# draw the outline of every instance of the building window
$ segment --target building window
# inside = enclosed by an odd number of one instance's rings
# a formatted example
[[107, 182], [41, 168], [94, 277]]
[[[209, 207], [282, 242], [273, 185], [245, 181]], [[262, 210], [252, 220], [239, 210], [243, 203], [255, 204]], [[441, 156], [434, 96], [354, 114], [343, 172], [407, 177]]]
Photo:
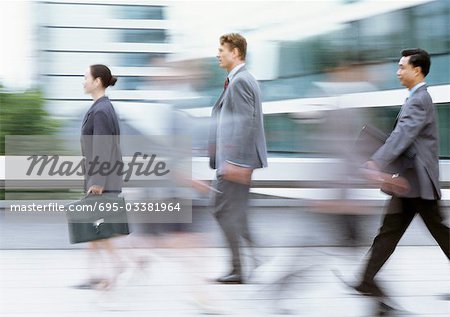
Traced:
[[129, 29], [127, 30], [121, 30], [121, 36], [122, 42], [129, 43], [166, 43], [167, 37], [166, 30], [154, 29]]
[[160, 6], [119, 6], [117, 10], [117, 14], [118, 18], [123, 19], [134, 19], [155, 20], [164, 20], [164, 7]]
[[163, 53], [115, 53], [114, 56], [117, 62], [117, 65], [121, 67], [149, 67], [161, 64], [166, 58], [167, 54]]

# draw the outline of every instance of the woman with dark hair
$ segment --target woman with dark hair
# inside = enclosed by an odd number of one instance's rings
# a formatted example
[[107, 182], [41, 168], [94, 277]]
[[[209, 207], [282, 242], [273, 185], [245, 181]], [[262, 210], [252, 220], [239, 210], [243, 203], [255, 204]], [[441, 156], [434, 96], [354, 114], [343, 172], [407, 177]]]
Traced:
[[[84, 188], [87, 195], [102, 195], [115, 198], [122, 190], [122, 176], [119, 171], [110, 171], [100, 174], [99, 167], [105, 162], [115, 167], [116, 162], [122, 163], [122, 157], [120, 145], [120, 130], [117, 115], [110, 100], [105, 94], [107, 87], [115, 85], [117, 78], [112, 75], [108, 66], [96, 64], [89, 67], [84, 76], [84, 92], [91, 95], [94, 102], [85, 115], [82, 122], [81, 135], [81, 142], [82, 154], [85, 159], [85, 177]], [[108, 234], [101, 236], [94, 241], [77, 236], [77, 241], [90, 241], [90, 257], [94, 266], [99, 263], [100, 251], [106, 251], [110, 258], [116, 264], [112, 276], [108, 277], [102, 276], [91, 276], [86, 283], [77, 286], [77, 288], [88, 289], [107, 289], [111, 288], [122, 270], [121, 265], [122, 261], [110, 237], [129, 234], [128, 223], [110, 224]], [[82, 235], [81, 225], [73, 224], [71, 235]], [[93, 269], [90, 274], [93, 275]]]
[[117, 78], [111, 75], [110, 69], [104, 65], [91, 65], [85, 74], [84, 92], [91, 95], [94, 101], [92, 105], [85, 115], [82, 124], [81, 135], [82, 133], [81, 143], [83, 156], [86, 157], [87, 167], [85, 175], [85, 189], [88, 194], [100, 195], [104, 192], [120, 193], [122, 189], [122, 176], [118, 173], [113, 172], [103, 175], [100, 173], [94, 173], [95, 169], [89, 170], [89, 162], [97, 156], [99, 163], [105, 162], [115, 163], [115, 161], [122, 162], [122, 156], [120, 146], [120, 130], [117, 115], [110, 100], [105, 94], [107, 87], [115, 85]]

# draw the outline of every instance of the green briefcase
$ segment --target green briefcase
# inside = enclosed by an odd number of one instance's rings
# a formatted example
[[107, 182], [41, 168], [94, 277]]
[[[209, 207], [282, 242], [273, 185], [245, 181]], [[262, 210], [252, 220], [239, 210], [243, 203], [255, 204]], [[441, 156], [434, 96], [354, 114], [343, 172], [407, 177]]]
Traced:
[[126, 211], [126, 206], [124, 198], [112, 193], [105, 193], [101, 195], [95, 195], [89, 194], [78, 201], [66, 205], [66, 214], [68, 221], [69, 236], [71, 244], [85, 242], [100, 240], [122, 235], [127, 235], [130, 233]]

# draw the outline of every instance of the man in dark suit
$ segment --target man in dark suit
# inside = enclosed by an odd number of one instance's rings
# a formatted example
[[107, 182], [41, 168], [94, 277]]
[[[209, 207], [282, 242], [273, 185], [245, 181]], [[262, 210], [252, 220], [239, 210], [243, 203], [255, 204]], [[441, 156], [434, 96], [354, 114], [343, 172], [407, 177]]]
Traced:
[[245, 38], [239, 34], [232, 33], [221, 36], [218, 56], [219, 66], [228, 72], [223, 91], [212, 110], [212, 120], [209, 144], [210, 167], [217, 170], [216, 190], [213, 213], [224, 233], [231, 250], [232, 258], [232, 268], [231, 273], [216, 280], [221, 283], [243, 283], [239, 245], [241, 237], [252, 244], [246, 213], [251, 178], [253, 170], [267, 166], [267, 154], [263, 122], [263, 117], [259, 85], [253, 76], [246, 70], [245, 61], [247, 44]]
[[[382, 298], [386, 296], [382, 290], [374, 281], [376, 275], [394, 251], [399, 241], [417, 213], [421, 216], [426, 226], [448, 259], [449, 258], [450, 229], [445, 225], [439, 206], [441, 195], [439, 180], [438, 133], [435, 109], [424, 80], [428, 73], [431, 65], [429, 54], [421, 49], [407, 49], [402, 51], [397, 76], [400, 81], [409, 91], [409, 96], [400, 111], [394, 130], [385, 142], [365, 165], [375, 173], [370, 175], [378, 175], [393, 194], [384, 216], [382, 225], [372, 244], [371, 251], [360, 283], [354, 287], [360, 294]], [[400, 174], [388, 175], [382, 172], [387, 166], [399, 158], [408, 148], [412, 148], [416, 153], [413, 163], [401, 168]]]

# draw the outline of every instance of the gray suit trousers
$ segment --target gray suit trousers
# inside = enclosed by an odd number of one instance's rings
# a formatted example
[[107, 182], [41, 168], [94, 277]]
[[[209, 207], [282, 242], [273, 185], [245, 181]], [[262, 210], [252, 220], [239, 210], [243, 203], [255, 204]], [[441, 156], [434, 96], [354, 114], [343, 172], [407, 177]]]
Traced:
[[241, 237], [247, 241], [251, 246], [253, 243], [248, 225], [247, 215], [249, 192], [250, 187], [251, 186], [232, 182], [225, 180], [221, 175], [217, 175], [215, 188], [222, 193], [215, 193], [214, 202], [213, 213], [225, 235], [227, 241], [231, 250], [233, 271], [237, 273], [241, 273], [241, 260], [239, 247]]

